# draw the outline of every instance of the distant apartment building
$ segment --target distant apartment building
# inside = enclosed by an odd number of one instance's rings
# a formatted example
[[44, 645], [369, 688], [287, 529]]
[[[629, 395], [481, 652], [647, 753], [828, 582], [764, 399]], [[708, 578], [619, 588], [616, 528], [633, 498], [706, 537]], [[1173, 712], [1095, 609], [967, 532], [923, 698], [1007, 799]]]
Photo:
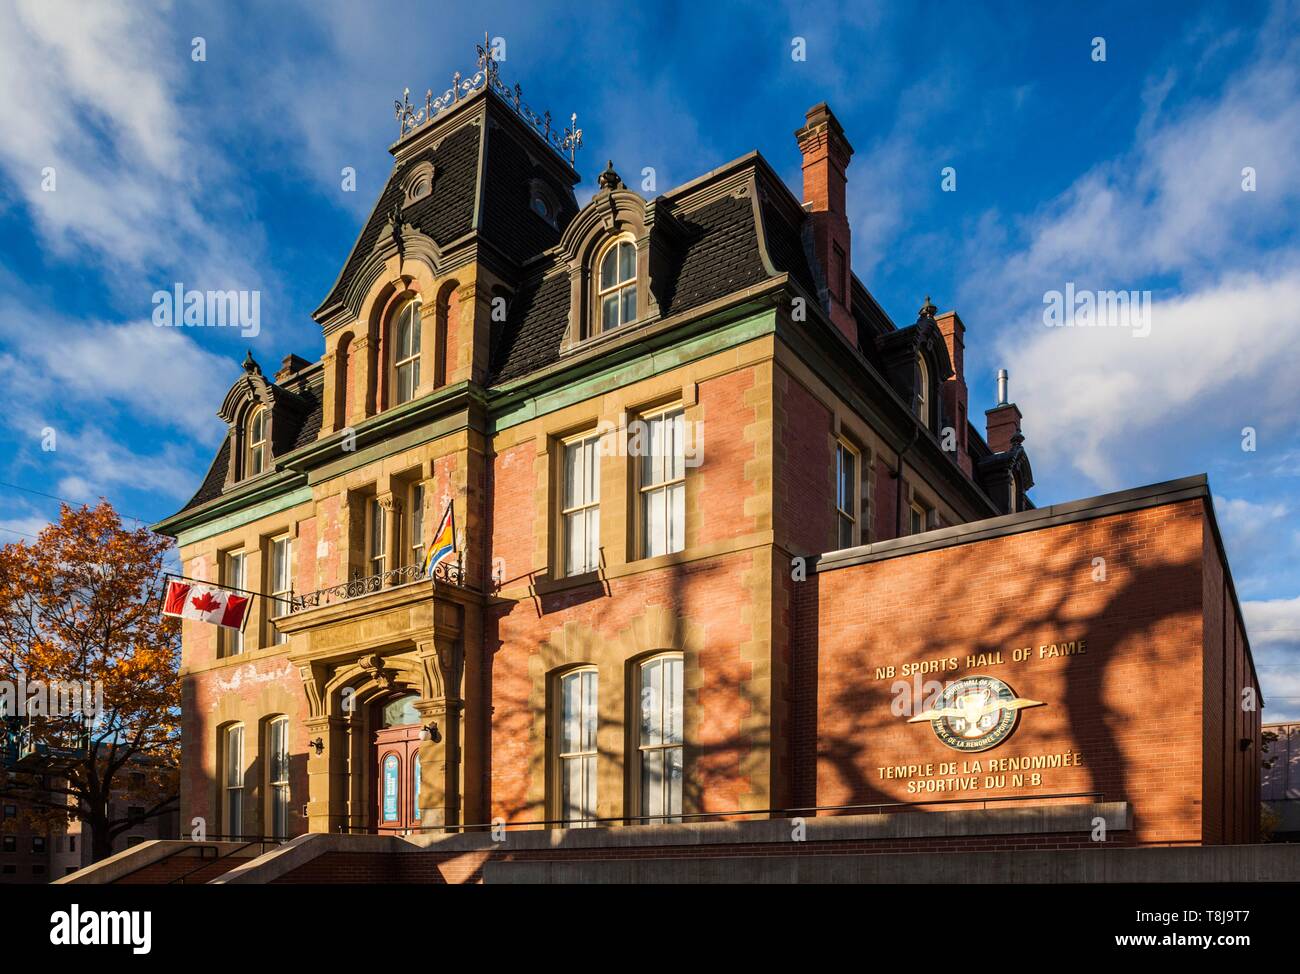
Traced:
[[1276, 739], [1270, 742], [1264, 755], [1265, 765], [1261, 774], [1262, 800], [1266, 808], [1277, 817], [1271, 832], [1275, 840], [1300, 841], [1300, 722], [1266, 724], [1262, 727], [1265, 734], [1276, 734]]

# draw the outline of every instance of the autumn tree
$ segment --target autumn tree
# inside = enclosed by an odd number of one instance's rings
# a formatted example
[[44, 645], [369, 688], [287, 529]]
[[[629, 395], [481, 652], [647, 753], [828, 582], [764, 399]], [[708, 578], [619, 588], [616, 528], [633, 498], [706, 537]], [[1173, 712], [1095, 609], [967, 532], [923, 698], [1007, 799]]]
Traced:
[[172, 542], [145, 529], [127, 530], [107, 500], [93, 508], [61, 506], [58, 521], [47, 526], [33, 543], [12, 543], [0, 548], [0, 700], [5, 706], [7, 776], [0, 778], [0, 793], [23, 808], [25, 817], [59, 831], [72, 819], [81, 819], [96, 861], [111, 854], [113, 839], [142, 822], [170, 812], [177, 807], [180, 694], [179, 684], [180, 630], [178, 620], [160, 616], [163, 559]]

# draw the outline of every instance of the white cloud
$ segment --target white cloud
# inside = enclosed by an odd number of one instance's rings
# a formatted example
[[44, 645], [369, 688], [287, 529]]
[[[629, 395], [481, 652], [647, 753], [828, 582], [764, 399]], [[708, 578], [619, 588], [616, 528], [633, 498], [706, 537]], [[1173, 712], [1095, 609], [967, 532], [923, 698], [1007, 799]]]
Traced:
[[[184, 271], [204, 286], [256, 286], [255, 234], [238, 232], [226, 221], [217, 233], [201, 209], [214, 201], [204, 192], [202, 176], [220, 168], [220, 154], [207, 150], [197, 117], [178, 103], [190, 49], [174, 44], [164, 31], [164, 19], [147, 7], [108, 2], [88, 4], [59, 0], [22, 0], [0, 23], [0, 116], [0, 166], [32, 216], [46, 248], [59, 257], [85, 262], [90, 256], [110, 267], [138, 271], [162, 266]], [[54, 169], [54, 191], [46, 191], [45, 169]], [[140, 298], [146, 308], [151, 286]]]
[[1037, 462], [1043, 469], [1071, 464], [1104, 489], [1127, 486], [1133, 469], [1158, 454], [1166, 444], [1217, 436], [1219, 452], [1241, 451], [1243, 427], [1281, 429], [1295, 417], [1294, 377], [1300, 366], [1300, 320], [1291, 311], [1300, 304], [1300, 266], [1268, 276], [1252, 273], [1230, 275], [1198, 291], [1154, 302], [1150, 335], [1142, 339], [1124, 328], [1048, 328], [1042, 324], [1003, 348]]
[[1252, 645], [1257, 651], [1262, 647], [1300, 644], [1300, 596], [1288, 599], [1255, 600], [1242, 602], [1242, 610]]

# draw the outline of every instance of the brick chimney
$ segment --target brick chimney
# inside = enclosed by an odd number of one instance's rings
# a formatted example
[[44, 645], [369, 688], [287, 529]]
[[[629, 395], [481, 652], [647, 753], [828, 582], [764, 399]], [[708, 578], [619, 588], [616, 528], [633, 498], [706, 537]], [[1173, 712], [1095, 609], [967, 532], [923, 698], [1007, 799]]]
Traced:
[[846, 169], [853, 152], [838, 121], [824, 102], [808, 109], [805, 126], [795, 132], [802, 154], [804, 209], [810, 214], [814, 254], [822, 270], [827, 293], [819, 296], [829, 311], [831, 320], [855, 348], [858, 340], [856, 323], [850, 311], [851, 293], [851, 262], [850, 229], [846, 213]]
[[1022, 414], [1016, 405], [1008, 401], [1007, 382], [1008, 378], [1006, 370], [998, 370], [998, 406], [986, 411], [987, 444], [994, 453], [1004, 453], [1023, 440], [1021, 429]]
[[936, 316], [935, 321], [944, 338], [954, 373], [943, 385], [941, 393], [946, 412], [956, 431], [957, 463], [968, 475], [972, 475], [972, 465], [968, 448], [968, 388], [964, 378], [964, 341], [965, 325], [954, 310]]

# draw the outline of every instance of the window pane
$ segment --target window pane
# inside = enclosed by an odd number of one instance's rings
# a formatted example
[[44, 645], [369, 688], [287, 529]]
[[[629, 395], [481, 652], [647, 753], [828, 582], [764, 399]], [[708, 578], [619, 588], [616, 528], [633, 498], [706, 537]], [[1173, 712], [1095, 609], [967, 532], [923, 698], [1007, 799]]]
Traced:
[[663, 735], [664, 743], [681, 744], [683, 740], [682, 724], [683, 720], [682, 695], [683, 691], [682, 676], [682, 660], [678, 658], [668, 658], [663, 661]]
[[645, 556], [652, 557], [666, 553], [666, 505], [667, 501], [665, 489], [658, 489], [644, 494], [644, 520]]
[[565, 675], [561, 682], [561, 732], [559, 748], [562, 755], [577, 751], [577, 740], [578, 674]]
[[587, 509], [584, 513], [586, 525], [585, 570], [590, 571], [596, 570], [600, 565], [599, 552], [600, 543], [599, 536], [599, 509], [594, 507]]
[[636, 287], [632, 286], [621, 291], [621, 300], [622, 304], [621, 313], [621, 323], [626, 323], [635, 321], [637, 314]]
[[657, 815], [662, 813], [664, 796], [663, 791], [664, 782], [663, 763], [665, 753], [661, 748], [643, 752], [641, 782], [642, 804], [641, 815]]
[[663, 660], [657, 659], [643, 665], [642, 670], [641, 697], [641, 745], [652, 747], [662, 743], [661, 732], [662, 704], [662, 668]]
[[665, 810], [671, 816], [680, 816], [682, 809], [683, 777], [683, 749], [678, 747], [665, 750], [666, 776], [666, 795]]
[[838, 548], [845, 548], [853, 546], [853, 522], [848, 518], [841, 514], [838, 519]]
[[685, 506], [685, 485], [680, 482], [667, 489], [668, 499], [668, 513], [669, 519], [667, 527], [666, 553], [678, 552], [684, 550]]
[[582, 709], [581, 748], [584, 752], [594, 752], [596, 748], [597, 714], [597, 674], [593, 671], [584, 671], [581, 675], [582, 701], [581, 705]]
[[227, 770], [226, 782], [228, 786], [235, 787], [243, 786], [243, 730], [242, 726], [228, 728], [226, 742]]
[[599, 471], [598, 438], [593, 437], [584, 441], [583, 448], [585, 472], [586, 476], [584, 497], [587, 503], [593, 503], [599, 501]]
[[635, 246], [629, 242], [623, 242], [618, 245], [619, 263], [619, 283], [635, 279], [635, 271], [636, 253]]
[[615, 285], [618, 281], [617, 274], [618, 248], [611, 248], [603, 258], [600, 275], [600, 286], [601, 290]]
[[677, 479], [683, 477], [685, 472], [685, 426], [684, 413], [678, 412], [665, 418], [665, 424], [668, 435], [666, 445], [665, 471], [667, 475], [666, 479]]

